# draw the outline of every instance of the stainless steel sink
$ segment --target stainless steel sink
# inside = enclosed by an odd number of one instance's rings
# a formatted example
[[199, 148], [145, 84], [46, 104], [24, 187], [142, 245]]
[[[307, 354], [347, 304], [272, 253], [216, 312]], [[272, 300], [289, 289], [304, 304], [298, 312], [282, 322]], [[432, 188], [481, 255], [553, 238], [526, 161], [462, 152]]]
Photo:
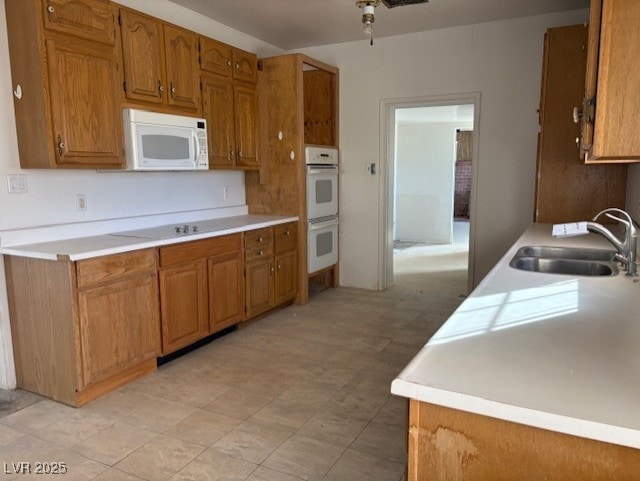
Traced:
[[527, 256], [534, 257], [568, 259], [596, 261], [604, 261], [609, 262], [613, 261], [616, 252], [611, 250], [569, 247], [533, 246], [526, 246], [519, 249], [515, 256], [522, 257]]
[[526, 246], [519, 249], [509, 265], [516, 269], [534, 272], [557, 274], [585, 276], [613, 276], [618, 274], [618, 269], [615, 264], [615, 251], [600, 249], [540, 246]]

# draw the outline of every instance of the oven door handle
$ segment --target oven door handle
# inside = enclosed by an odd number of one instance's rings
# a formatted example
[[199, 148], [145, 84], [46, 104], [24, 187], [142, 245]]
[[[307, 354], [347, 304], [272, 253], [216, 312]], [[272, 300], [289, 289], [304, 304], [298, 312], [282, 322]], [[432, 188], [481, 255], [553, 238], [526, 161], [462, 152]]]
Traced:
[[334, 167], [322, 168], [309, 168], [308, 170], [308, 174], [310, 175], [327, 174], [334, 174], [332, 173], [338, 174], [339, 170], [340, 169], [336, 166], [332, 166]]
[[310, 222], [309, 225], [309, 229], [310, 231], [314, 231], [327, 228], [327, 227], [331, 227], [339, 224], [339, 220], [336, 218], [337, 219], [333, 219], [316, 223]]

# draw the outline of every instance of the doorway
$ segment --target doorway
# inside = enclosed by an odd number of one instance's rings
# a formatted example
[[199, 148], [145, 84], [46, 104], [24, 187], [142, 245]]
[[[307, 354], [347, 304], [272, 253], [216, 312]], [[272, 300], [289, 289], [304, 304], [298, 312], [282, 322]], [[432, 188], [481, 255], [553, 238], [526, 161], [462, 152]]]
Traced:
[[471, 290], [473, 261], [473, 232], [474, 190], [477, 162], [478, 125], [480, 93], [415, 99], [389, 99], [381, 102], [381, 134], [383, 149], [380, 185], [383, 204], [381, 208], [381, 285], [385, 288], [394, 283], [394, 258], [397, 262], [398, 278], [404, 284], [409, 277], [415, 283], [424, 271], [423, 279], [434, 268], [440, 269], [449, 267], [465, 274], [464, 282], [467, 291]]

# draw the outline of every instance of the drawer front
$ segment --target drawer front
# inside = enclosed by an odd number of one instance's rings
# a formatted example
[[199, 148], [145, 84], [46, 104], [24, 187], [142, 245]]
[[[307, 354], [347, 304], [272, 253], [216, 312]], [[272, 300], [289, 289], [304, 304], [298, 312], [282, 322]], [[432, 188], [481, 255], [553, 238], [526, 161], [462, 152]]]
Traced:
[[77, 269], [77, 278], [78, 288], [83, 288], [124, 278], [131, 277], [147, 273], [155, 273], [156, 269], [156, 255], [154, 249], [146, 249], [126, 253], [110, 255], [87, 260], [78, 261], [76, 265]]
[[263, 246], [245, 250], [245, 261], [250, 262], [248, 261], [259, 259], [268, 258], [273, 255], [273, 245], [265, 245]]
[[239, 251], [241, 248], [241, 233], [187, 242], [160, 248], [160, 265], [163, 267], [193, 261], [210, 257]]
[[274, 233], [275, 253], [278, 254], [290, 251], [295, 250], [297, 243], [297, 223], [288, 223], [286, 224], [278, 225], [274, 227]]
[[260, 247], [267, 245], [271, 245], [273, 241], [273, 233], [272, 228], [268, 228], [258, 229], [245, 232], [244, 237], [244, 245], [245, 249], [250, 249]]

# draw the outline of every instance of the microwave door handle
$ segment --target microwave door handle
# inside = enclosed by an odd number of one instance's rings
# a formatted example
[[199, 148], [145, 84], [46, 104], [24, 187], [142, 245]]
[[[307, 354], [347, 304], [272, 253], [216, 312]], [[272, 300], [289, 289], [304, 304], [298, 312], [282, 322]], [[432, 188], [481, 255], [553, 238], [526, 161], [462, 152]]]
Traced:
[[340, 224], [338, 219], [333, 219], [328, 221], [316, 223], [310, 223], [309, 231], [314, 231]]
[[197, 167], [198, 160], [200, 157], [200, 149], [198, 139], [195, 131], [192, 131], [192, 138], [194, 142], [195, 157], [194, 161]]

